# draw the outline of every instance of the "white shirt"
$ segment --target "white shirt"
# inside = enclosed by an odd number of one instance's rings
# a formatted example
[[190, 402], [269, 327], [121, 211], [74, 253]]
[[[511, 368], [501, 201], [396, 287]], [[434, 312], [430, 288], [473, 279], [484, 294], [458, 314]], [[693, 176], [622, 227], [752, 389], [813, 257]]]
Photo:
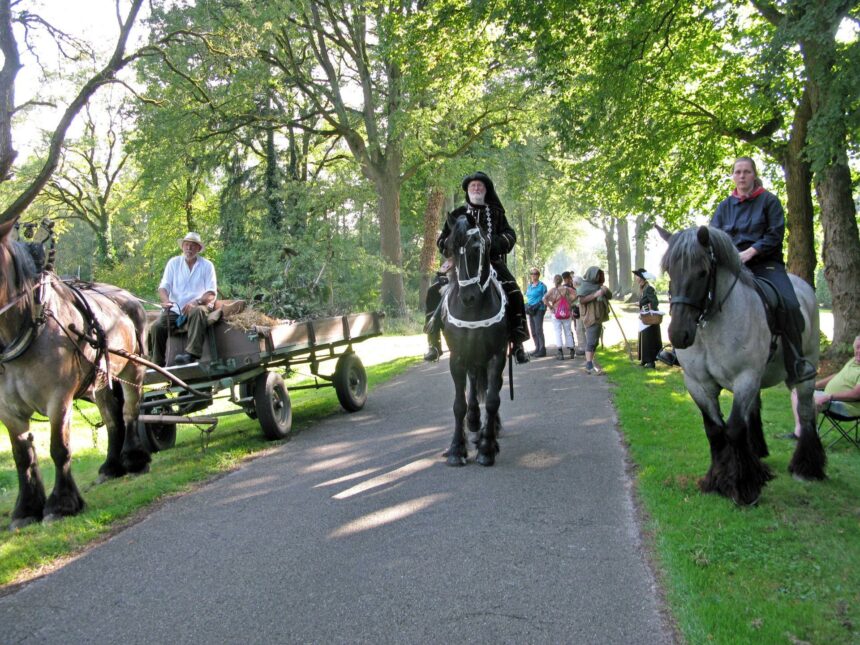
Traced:
[[217, 295], [217, 285], [214, 265], [208, 260], [198, 255], [195, 263], [190, 270], [183, 255], [179, 255], [170, 259], [165, 268], [159, 287], [166, 290], [170, 299], [174, 303], [171, 310], [178, 314], [187, 303], [202, 297], [207, 291]]

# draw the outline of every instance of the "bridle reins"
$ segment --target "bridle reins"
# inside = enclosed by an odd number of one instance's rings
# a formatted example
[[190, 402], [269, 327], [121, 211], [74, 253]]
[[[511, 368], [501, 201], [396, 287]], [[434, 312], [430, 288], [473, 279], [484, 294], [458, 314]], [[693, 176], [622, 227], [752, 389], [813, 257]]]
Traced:
[[722, 299], [717, 300], [717, 263], [713, 248], [709, 243], [708, 248], [709, 258], [708, 285], [706, 295], [699, 299], [694, 299], [683, 294], [678, 295], [670, 294], [670, 313], [672, 307], [679, 305], [688, 306], [700, 312], [695, 325], [703, 327], [720, 311], [736, 285], [740, 275], [740, 271], [734, 274], [734, 279]]

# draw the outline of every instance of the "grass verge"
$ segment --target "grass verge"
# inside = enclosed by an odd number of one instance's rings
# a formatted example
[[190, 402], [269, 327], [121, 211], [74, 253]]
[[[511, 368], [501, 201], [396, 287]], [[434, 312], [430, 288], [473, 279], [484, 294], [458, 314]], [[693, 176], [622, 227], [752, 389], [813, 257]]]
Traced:
[[[651, 540], [672, 612], [687, 643], [860, 643], [860, 453], [843, 442], [828, 450], [828, 480], [818, 483], [796, 482], [786, 471], [795, 443], [773, 437], [794, 428], [788, 392], [783, 386], [762, 392], [764, 432], [771, 454], [766, 460], [778, 477], [767, 485], [757, 507], [739, 508], [723, 497], [701, 494], [696, 483], [709, 467], [709, 451], [699, 411], [686, 392], [680, 369], [643, 370], [629, 361], [623, 351], [613, 348], [600, 356], [613, 387], [612, 394], [631, 460], [635, 463], [637, 493], [646, 517], [645, 529]], [[731, 404], [731, 394], [725, 394], [721, 402], [726, 417]]]
[[[234, 468], [244, 459], [283, 443], [265, 441], [257, 422], [241, 414], [222, 418], [203, 451], [200, 431], [190, 426], [178, 426], [176, 447], [154, 455], [150, 473], [140, 476], [126, 477], [96, 486], [98, 468], [104, 460], [106, 441], [103, 428], [99, 436], [88, 428], [86, 423], [77, 413], [73, 423], [74, 476], [88, 507], [78, 516], [48, 525], [33, 525], [14, 533], [5, 530], [17, 496], [17, 477], [7, 437], [0, 442], [0, 517], [6, 518], [0, 530], [0, 586], [32, 577], [61, 558], [71, 555], [133, 520], [142, 509], [166, 496], [188, 490], [197, 483]], [[326, 416], [341, 410], [333, 388], [302, 390], [290, 393], [293, 411], [293, 434]], [[46, 423], [34, 423], [32, 427], [47, 493], [53, 488], [54, 472], [48, 449], [49, 431]], [[367, 368], [369, 389], [391, 379], [421, 359], [401, 358]], [[92, 407], [84, 411], [88, 417], [98, 418], [98, 412]]]

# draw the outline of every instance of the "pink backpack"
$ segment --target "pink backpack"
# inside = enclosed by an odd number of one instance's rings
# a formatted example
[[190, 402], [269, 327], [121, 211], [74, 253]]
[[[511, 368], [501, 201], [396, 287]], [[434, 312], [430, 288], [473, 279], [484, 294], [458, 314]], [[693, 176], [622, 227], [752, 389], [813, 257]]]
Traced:
[[559, 288], [559, 291], [560, 298], [556, 306], [555, 313], [555, 319], [565, 320], [570, 318], [571, 312], [570, 306], [564, 294], [563, 294]]

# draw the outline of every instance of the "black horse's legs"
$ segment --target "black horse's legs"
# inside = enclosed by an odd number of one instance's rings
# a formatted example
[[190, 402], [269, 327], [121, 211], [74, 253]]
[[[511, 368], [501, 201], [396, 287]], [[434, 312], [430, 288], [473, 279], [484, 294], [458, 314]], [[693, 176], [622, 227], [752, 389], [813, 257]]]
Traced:
[[32, 435], [27, 432], [29, 424], [27, 420], [15, 420], [3, 419], [8, 429], [12, 451], [18, 475], [19, 489], [17, 500], [11, 515], [12, 521], [9, 529], [14, 530], [42, 520], [46, 497], [44, 487], [38, 465]]
[[469, 374], [469, 381], [468, 404], [466, 417], [467, 425], [469, 431], [475, 433], [479, 432], [481, 428], [481, 412], [479, 400], [479, 393], [480, 383], [484, 381], [478, 377], [473, 369]]
[[46, 502], [44, 512], [44, 519], [49, 521], [65, 516], [75, 515], [83, 509], [84, 501], [72, 477], [71, 467], [70, 433], [71, 401], [62, 403], [58, 409], [49, 414], [51, 421], [51, 436], [50, 449], [55, 468], [55, 482], [53, 490]]
[[503, 382], [502, 374], [505, 366], [505, 354], [504, 350], [491, 359], [487, 368], [486, 379], [486, 396], [485, 401], [486, 417], [486, 423], [481, 432], [478, 444], [477, 462], [485, 466], [494, 466], [495, 456], [499, 452], [498, 435], [501, 423], [499, 415], [500, 401], [500, 393]]
[[450, 447], [447, 453], [447, 465], [452, 466], [462, 466], [466, 464], [467, 450], [465, 441], [464, 420], [467, 408], [465, 391], [466, 387], [466, 372], [458, 358], [452, 355], [450, 362], [450, 369], [455, 386], [455, 398], [453, 408], [455, 420], [455, 428]]
[[813, 397], [814, 387], [814, 380], [806, 380], [796, 384], [797, 412], [801, 429], [800, 435], [793, 455], [788, 467], [789, 472], [798, 479], [809, 480], [825, 480], [826, 455], [815, 426], [816, 411]]
[[759, 393], [756, 397], [749, 415], [749, 421], [748, 434], [750, 447], [752, 451], [757, 457], [762, 458], [769, 456], [769, 453], [764, 436], [761, 415], [761, 397]]

